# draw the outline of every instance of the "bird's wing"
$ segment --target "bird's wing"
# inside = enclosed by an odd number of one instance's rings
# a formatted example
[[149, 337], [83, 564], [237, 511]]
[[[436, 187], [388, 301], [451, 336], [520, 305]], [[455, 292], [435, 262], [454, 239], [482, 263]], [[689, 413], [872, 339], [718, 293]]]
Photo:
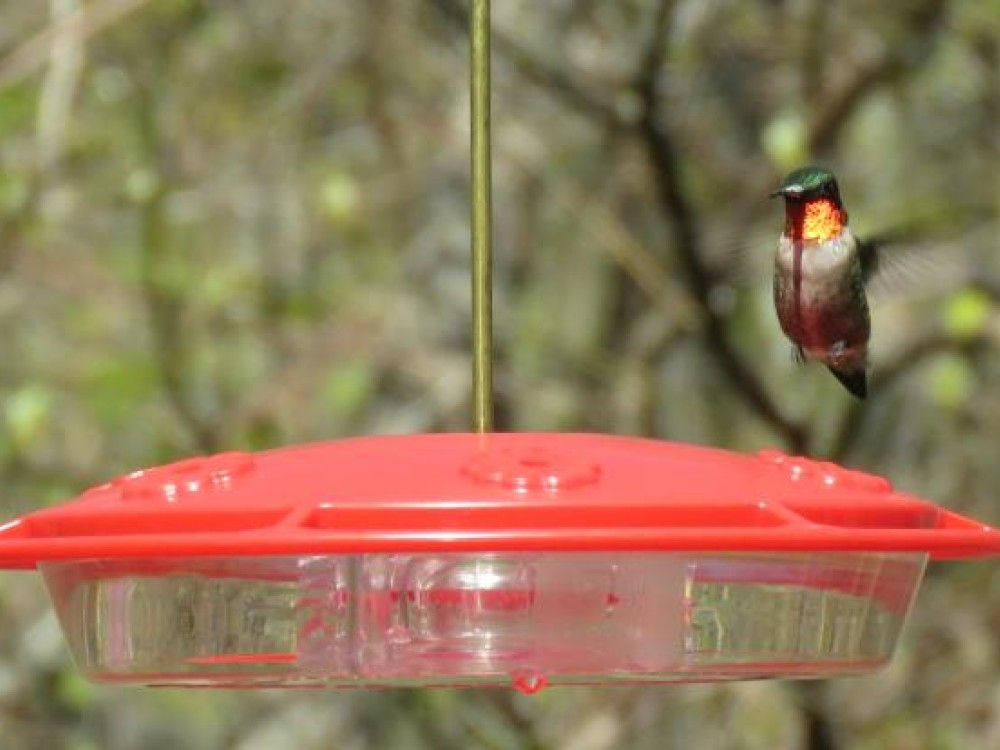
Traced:
[[969, 277], [973, 259], [958, 243], [941, 239], [932, 240], [901, 232], [894, 232], [858, 239], [862, 276], [867, 290], [875, 301], [889, 298], [922, 296], [953, 288]]

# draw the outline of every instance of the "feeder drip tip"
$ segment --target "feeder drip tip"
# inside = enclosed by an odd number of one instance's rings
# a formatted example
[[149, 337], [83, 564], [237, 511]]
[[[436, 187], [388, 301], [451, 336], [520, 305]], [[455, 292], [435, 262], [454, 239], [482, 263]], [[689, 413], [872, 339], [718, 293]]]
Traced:
[[470, 90], [471, 94], [472, 254], [473, 429], [480, 434], [493, 429], [492, 379], [492, 312], [491, 308], [492, 260], [491, 154], [490, 145], [490, 0], [473, 0], [470, 21]]

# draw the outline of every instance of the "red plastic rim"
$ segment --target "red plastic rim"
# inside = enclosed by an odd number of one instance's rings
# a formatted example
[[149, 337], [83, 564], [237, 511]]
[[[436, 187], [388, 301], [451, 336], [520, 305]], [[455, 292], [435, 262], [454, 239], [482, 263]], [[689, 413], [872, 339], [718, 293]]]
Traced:
[[254, 453], [226, 453], [135, 472], [89, 490], [72, 502], [26, 515], [0, 527], [0, 568], [31, 568], [44, 561], [72, 559], [451, 551], [457, 552], [520, 551], [916, 551], [941, 559], [1000, 554], [1000, 531], [898, 491], [883, 478], [773, 451], [747, 456], [704, 447], [614, 436], [551, 433], [471, 434], [459, 433], [357, 438]]

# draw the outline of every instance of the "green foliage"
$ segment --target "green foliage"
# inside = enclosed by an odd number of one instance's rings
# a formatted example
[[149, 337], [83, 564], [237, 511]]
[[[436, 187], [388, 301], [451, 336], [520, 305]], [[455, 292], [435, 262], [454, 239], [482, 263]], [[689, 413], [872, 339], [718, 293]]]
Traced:
[[81, 713], [91, 708], [99, 698], [97, 688], [82, 677], [78, 672], [68, 670], [61, 673], [58, 677], [56, 692], [57, 697], [61, 704], [74, 711]]
[[320, 201], [323, 210], [335, 225], [349, 225], [355, 222], [358, 216], [360, 197], [357, 185], [347, 172], [336, 172], [329, 175], [323, 183], [320, 192]]
[[935, 360], [930, 367], [928, 373], [930, 392], [933, 399], [941, 406], [950, 410], [955, 410], [968, 403], [973, 390], [974, 382], [974, 374], [965, 359], [956, 355], [942, 355]]
[[762, 132], [762, 146], [779, 172], [786, 172], [809, 160], [809, 152], [807, 140], [808, 129], [801, 115], [789, 113], [777, 115]]
[[19, 388], [5, 396], [3, 407], [7, 435], [15, 450], [19, 452], [30, 451], [37, 442], [45, 437], [45, 431], [51, 424], [53, 416], [53, 395], [48, 387], [42, 384], [29, 384]]
[[85, 402], [98, 422], [110, 428], [120, 427], [135, 419], [141, 406], [157, 396], [159, 388], [158, 377], [155, 364], [148, 356], [119, 356], [95, 361], [85, 376]]
[[34, 86], [21, 84], [6, 87], [0, 91], [0, 132], [15, 132], [22, 129], [31, 127], [36, 115], [38, 103], [38, 89]]
[[339, 363], [329, 371], [323, 383], [320, 398], [321, 407], [341, 417], [351, 417], [368, 408], [371, 400], [376, 394], [376, 374], [368, 363], [363, 360]]
[[975, 289], [968, 289], [953, 295], [944, 308], [945, 326], [949, 333], [957, 338], [969, 338], [982, 334], [993, 313], [993, 302], [983, 291]]

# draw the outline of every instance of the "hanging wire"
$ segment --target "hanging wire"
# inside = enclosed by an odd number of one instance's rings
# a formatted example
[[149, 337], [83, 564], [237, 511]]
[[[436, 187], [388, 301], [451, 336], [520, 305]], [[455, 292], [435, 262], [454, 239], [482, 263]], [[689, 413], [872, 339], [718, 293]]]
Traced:
[[470, 21], [470, 48], [472, 215], [472, 261], [473, 427], [476, 432], [485, 433], [493, 429], [492, 376], [492, 222], [490, 125], [490, 0], [473, 0]]

